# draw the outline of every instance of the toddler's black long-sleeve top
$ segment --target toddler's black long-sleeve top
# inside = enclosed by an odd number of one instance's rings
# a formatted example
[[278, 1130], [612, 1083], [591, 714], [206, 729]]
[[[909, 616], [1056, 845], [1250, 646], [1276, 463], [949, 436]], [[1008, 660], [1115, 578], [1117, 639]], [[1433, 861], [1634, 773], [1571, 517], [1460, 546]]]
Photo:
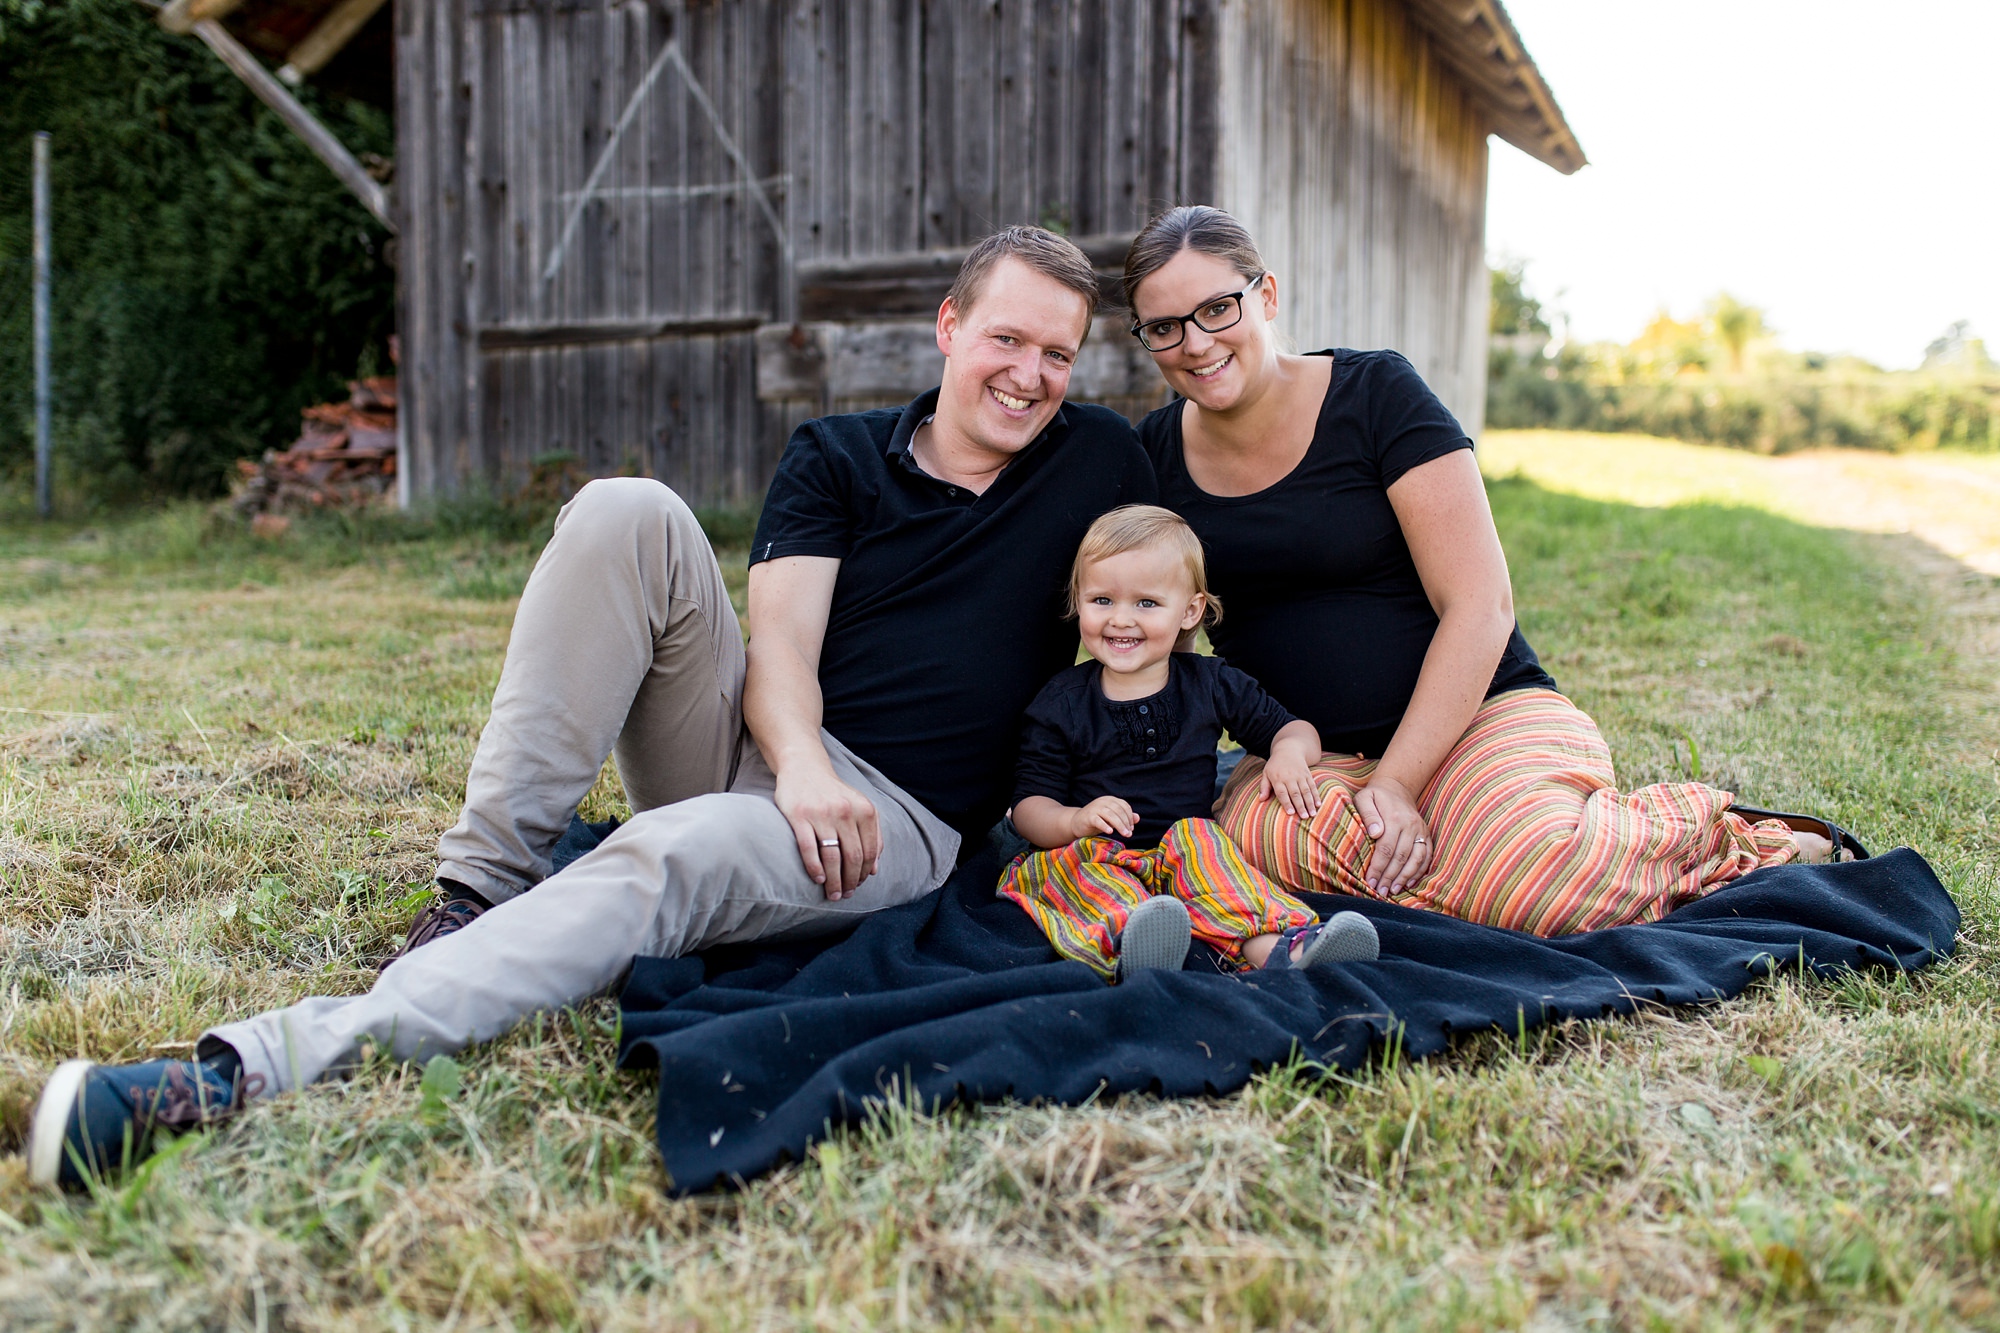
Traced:
[[1295, 719], [1250, 677], [1218, 659], [1179, 651], [1171, 656], [1168, 684], [1158, 693], [1138, 700], [1113, 701], [1101, 689], [1102, 667], [1093, 660], [1062, 671], [1045, 686], [1026, 711], [1013, 800], [1039, 795], [1079, 808], [1102, 795], [1119, 796], [1132, 805], [1141, 822], [1127, 845], [1150, 848], [1180, 818], [1211, 817], [1217, 743], [1224, 729], [1248, 751], [1266, 758], [1275, 733]]

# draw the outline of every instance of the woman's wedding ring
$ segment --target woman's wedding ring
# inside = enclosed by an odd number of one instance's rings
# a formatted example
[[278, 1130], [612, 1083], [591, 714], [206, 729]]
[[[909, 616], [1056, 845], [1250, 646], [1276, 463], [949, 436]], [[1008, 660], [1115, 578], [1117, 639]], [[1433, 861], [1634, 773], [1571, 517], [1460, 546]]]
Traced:
[[1423, 836], [1419, 835], [1413, 839], [1416, 844], [1425, 844], [1428, 840]]
[[820, 839], [819, 845], [823, 847], [838, 847], [841, 841], [837, 838]]

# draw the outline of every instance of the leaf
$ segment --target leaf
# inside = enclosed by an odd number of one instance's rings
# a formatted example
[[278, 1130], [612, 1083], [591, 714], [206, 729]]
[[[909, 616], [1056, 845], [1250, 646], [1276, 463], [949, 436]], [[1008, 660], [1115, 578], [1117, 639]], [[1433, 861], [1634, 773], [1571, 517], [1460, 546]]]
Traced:
[[419, 1116], [427, 1123], [437, 1123], [443, 1119], [447, 1111], [446, 1103], [460, 1092], [463, 1084], [463, 1069], [451, 1056], [439, 1054], [426, 1063], [420, 1086]]
[[1686, 743], [1689, 751], [1688, 772], [1691, 781], [1698, 783], [1703, 780], [1703, 770], [1699, 746], [1691, 732], [1685, 726], [1676, 726], [1675, 729]]
[[1755, 1075], [1775, 1087], [1782, 1081], [1784, 1069], [1782, 1062], [1771, 1056], [1750, 1055], [1745, 1057], [1745, 1063]]
[[1809, 1288], [1815, 1285], [1808, 1261], [1800, 1251], [1792, 1246], [1775, 1242], [1765, 1246], [1762, 1255], [1766, 1268], [1783, 1284], [1795, 1288]]
[[1678, 1116], [1686, 1127], [1703, 1136], [1713, 1136], [1718, 1130], [1718, 1123], [1712, 1111], [1701, 1102], [1687, 1102], [1678, 1107]]
[[437, 895], [437, 890], [433, 884], [424, 883], [394, 901], [393, 906], [398, 912], [407, 912], [415, 909], [428, 902]]

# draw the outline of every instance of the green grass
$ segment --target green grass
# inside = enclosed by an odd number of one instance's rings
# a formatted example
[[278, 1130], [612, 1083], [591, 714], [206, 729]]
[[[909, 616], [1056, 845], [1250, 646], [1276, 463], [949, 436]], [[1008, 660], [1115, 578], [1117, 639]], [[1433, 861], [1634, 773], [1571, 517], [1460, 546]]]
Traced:
[[[101, 1196], [62, 1200], [28, 1188], [17, 1157], [0, 1160], [0, 1326], [226, 1327], [1015, 1328], [2000, 1327], [2000, 1013], [1991, 942], [2000, 911], [2000, 711], [1993, 676], [2000, 592], [1906, 538], [1860, 536], [1711, 504], [1645, 509], [1503, 479], [1491, 484], [1526, 630], [1565, 686], [1605, 727], [1626, 785], [1699, 776], [1766, 805], [1827, 811], [1877, 845], [1912, 844], [1929, 857], [1968, 915], [1959, 957], [1920, 976], [1770, 982], [1728, 1005], [1465, 1043], [1449, 1057], [1321, 1083], [1301, 1068], [1275, 1072], [1232, 1099], [922, 1113], [896, 1108], [737, 1195], [670, 1201], [652, 1145], [652, 1087], [611, 1067], [615, 1010], [603, 1001], [544, 1019], [464, 1057], [459, 1081], [385, 1065], [255, 1110], [219, 1133], [191, 1138]], [[363, 989], [429, 873], [433, 842], [453, 816], [536, 535], [487, 523], [318, 525], [269, 544], [176, 510], [88, 530], [0, 529], [0, 819], [0, 1148], [16, 1145], [40, 1078], [62, 1057], [128, 1059], [174, 1050], [207, 1023], [306, 994]], [[607, 780], [586, 813], [620, 808]]]

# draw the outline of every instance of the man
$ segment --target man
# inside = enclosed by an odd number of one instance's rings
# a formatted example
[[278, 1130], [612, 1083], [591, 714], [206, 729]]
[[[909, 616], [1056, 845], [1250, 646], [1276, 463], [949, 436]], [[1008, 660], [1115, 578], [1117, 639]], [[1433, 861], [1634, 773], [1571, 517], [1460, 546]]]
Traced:
[[[1112, 411], [1062, 402], [1097, 296], [1091, 264], [1070, 242], [1038, 228], [1014, 227], [987, 239], [967, 258], [937, 318], [943, 384], [906, 407], [809, 421], [792, 436], [766, 501], [751, 558], [748, 654], [713, 555], [687, 507], [665, 487], [642, 478], [592, 482], [565, 508], [522, 596], [490, 718], [473, 759], [462, 818], [440, 841], [440, 901], [412, 928], [410, 945], [365, 996], [313, 999], [204, 1033], [194, 1060], [112, 1067], [71, 1060], [45, 1086], [29, 1135], [32, 1178], [69, 1184], [145, 1149], [151, 1130], [213, 1123], [247, 1099], [299, 1088], [352, 1062], [365, 1043], [414, 1060], [496, 1036], [528, 1015], [605, 991], [639, 954], [672, 956], [726, 942], [823, 933], [935, 889], [950, 874], [963, 839], [979, 837], [1001, 814], [1011, 779], [1016, 720], [1043, 681], [1074, 659], [1076, 632], [1062, 620], [1062, 590], [1080, 535], [1100, 512], [1153, 497], [1153, 476], [1130, 426]], [[609, 753], [614, 754], [635, 816], [544, 888], [551, 850]]]

